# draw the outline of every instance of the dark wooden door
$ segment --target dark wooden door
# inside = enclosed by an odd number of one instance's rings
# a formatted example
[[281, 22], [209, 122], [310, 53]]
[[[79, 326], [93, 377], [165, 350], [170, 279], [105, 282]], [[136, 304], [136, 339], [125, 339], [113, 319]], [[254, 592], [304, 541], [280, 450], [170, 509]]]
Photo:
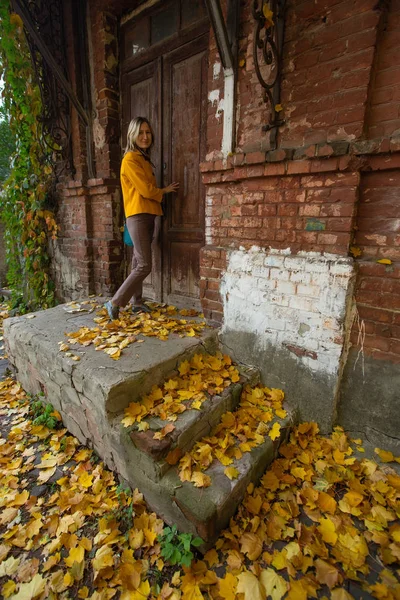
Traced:
[[[131, 119], [137, 116], [145, 117], [149, 119], [155, 134], [155, 143], [152, 152], [152, 160], [156, 167], [155, 171], [158, 185], [162, 186], [162, 126], [161, 103], [161, 72], [162, 66], [161, 57], [144, 66], [136, 69], [123, 76], [123, 114], [122, 131], [123, 149], [126, 143], [128, 126]], [[162, 272], [161, 247], [160, 243], [153, 245], [153, 268], [151, 273], [144, 283], [144, 296], [156, 299], [162, 298]], [[126, 247], [127, 251], [127, 269], [129, 273], [132, 254], [130, 247]]]
[[163, 276], [163, 298], [166, 302], [178, 305], [200, 307], [199, 294], [199, 257], [200, 249], [204, 244], [204, 192], [199, 169], [199, 164], [205, 157], [205, 144], [207, 61], [206, 55], [207, 37], [202, 37], [175, 50], [163, 57], [163, 159], [164, 181], [168, 182], [179, 181], [179, 191], [166, 197], [162, 244]]
[[[180, 185], [179, 191], [164, 198], [163, 204], [164, 214], [160, 240], [153, 253], [153, 271], [143, 286], [145, 296], [180, 306], [200, 308], [199, 271], [199, 252], [205, 241], [204, 222], [204, 193], [198, 164], [205, 158], [207, 104], [207, 58], [208, 35], [197, 35], [192, 41], [187, 41], [187, 34], [179, 45], [176, 38], [162, 46], [158, 55], [155, 47], [144, 51], [137, 60], [142, 60], [144, 64], [126, 72], [122, 71], [123, 117], [122, 125], [123, 143], [125, 145], [128, 125], [132, 118], [139, 115], [149, 118], [155, 133], [155, 143], [152, 153], [152, 160], [155, 164], [158, 185], [163, 187], [176, 180]], [[146, 53], [150, 60], [146, 63]]]

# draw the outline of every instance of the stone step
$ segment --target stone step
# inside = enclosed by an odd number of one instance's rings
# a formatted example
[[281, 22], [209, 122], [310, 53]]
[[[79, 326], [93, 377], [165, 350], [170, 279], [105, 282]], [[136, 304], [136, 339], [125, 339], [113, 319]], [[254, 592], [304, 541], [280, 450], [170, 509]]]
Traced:
[[[243, 385], [247, 384], [254, 385], [258, 382], [259, 376], [258, 371], [250, 367], [239, 366], [240, 379], [239, 383], [229, 385], [221, 394], [210, 397], [204, 402], [200, 410], [188, 410], [178, 415], [174, 423], [175, 429], [162, 440], [153, 439], [154, 433], [160, 430], [170, 422], [154, 417], [143, 419], [149, 426], [148, 431], [140, 431], [135, 427], [126, 428], [121, 423], [121, 417], [116, 418], [113, 425], [112, 448], [113, 455], [119, 464], [119, 471], [123, 473], [124, 465], [132, 465], [134, 473], [129, 475], [129, 469], [123, 477], [129, 481], [145, 481], [149, 479], [157, 484], [171, 467], [166, 460], [168, 453], [178, 448], [181, 456], [190, 451], [196, 442], [210, 433], [216, 426], [225, 412], [234, 411], [239, 402]], [[171, 378], [177, 373], [170, 373]]]
[[131, 402], [137, 402], [155, 386], [176, 375], [180, 362], [191, 359], [195, 353], [215, 353], [218, 349], [218, 330], [205, 328], [198, 337], [186, 337], [172, 333], [166, 340], [138, 335], [143, 340], [141, 344], [134, 343], [123, 349], [121, 359], [114, 361], [102, 351], [97, 351], [92, 345], [71, 347], [72, 354], [81, 358], [75, 361], [60, 350], [60, 344], [67, 339], [65, 334], [87, 326], [92, 331], [96, 326], [96, 312], [71, 314], [61, 305], [56, 308], [6, 320], [4, 325], [7, 354], [25, 391], [34, 394], [42, 391], [47, 399], [61, 414], [65, 425], [82, 443], [93, 447], [109, 468], [116, 471], [133, 487], [138, 487], [151, 507], [169, 524], [175, 523], [181, 531], [191, 532], [204, 540], [204, 550], [213, 542], [221, 529], [226, 526], [241, 500], [249, 483], [256, 483], [276, 454], [280, 443], [289, 429], [292, 417], [288, 416], [283, 420], [280, 438], [274, 442], [266, 435], [264, 443], [233, 463], [240, 473], [237, 479], [230, 481], [224, 474], [224, 467], [215, 461], [205, 473], [211, 476], [212, 485], [207, 488], [195, 488], [192, 483], [179, 481], [178, 466], [171, 466], [166, 460], [168, 453], [177, 448], [184, 454], [192, 448], [196, 441], [210, 434], [225, 412], [234, 411], [239, 402], [243, 384], [255, 385], [258, 381], [258, 371], [241, 366], [239, 382], [230, 385], [218, 396], [207, 399], [199, 410], [187, 410], [176, 418], [174, 431], [160, 442], [153, 440], [154, 430], [159, 429], [167, 422], [155, 418], [149, 419], [149, 432], [136, 431], [120, 426], [124, 410]]
[[[257, 484], [270, 463], [276, 458], [280, 444], [285, 441], [295, 420], [295, 415], [289, 412], [286, 406], [288, 413], [284, 419], [274, 419], [271, 425], [276, 421], [281, 424], [280, 437], [273, 441], [266, 434], [264, 443], [243, 454], [242, 458], [234, 461], [232, 465], [239, 471], [238, 477], [232, 481], [224, 474], [225, 466], [215, 460], [204, 473], [211, 477], [211, 485], [206, 488], [197, 488], [190, 482], [182, 482], [179, 477], [177, 466], [171, 467], [160, 462], [156, 463], [145, 453], [137, 450], [129, 451], [124, 443], [127, 455], [124, 459], [125, 472], [124, 477], [130, 484], [142, 491], [149, 506], [169, 525], [176, 524], [179, 530], [191, 533], [202, 538], [204, 543], [201, 550], [205, 551], [213, 545], [222, 529], [228, 526], [230, 518], [234, 515], [245, 494], [247, 487], [250, 483]], [[153, 472], [153, 477], [147, 476], [151, 469], [151, 462], [153, 467], [158, 464], [159, 470]]]
[[[67, 334], [85, 327], [92, 329], [96, 327], [97, 308], [101, 309], [104, 299], [79, 301], [81, 308], [87, 306], [91, 312], [68, 313], [69, 305], [60, 305], [54, 308], [4, 320], [4, 334], [6, 351], [17, 378], [27, 392], [33, 394], [44, 393], [45, 398], [61, 413], [65, 427], [84, 444], [92, 446], [111, 469], [117, 468], [111, 449], [110, 438], [114, 436], [114, 423], [127, 405], [137, 400], [176, 369], [179, 363], [199, 352], [214, 352], [218, 345], [218, 330], [208, 327], [195, 337], [172, 334], [165, 340], [138, 334], [137, 338], [144, 343], [134, 343], [124, 348], [120, 359], [115, 361], [102, 351], [98, 351], [92, 346], [71, 346], [71, 354], [80, 358], [76, 361], [60, 349], [60, 343], [68, 340]], [[182, 319], [181, 315], [172, 313], [168, 318]], [[190, 323], [190, 318], [184, 317]]]

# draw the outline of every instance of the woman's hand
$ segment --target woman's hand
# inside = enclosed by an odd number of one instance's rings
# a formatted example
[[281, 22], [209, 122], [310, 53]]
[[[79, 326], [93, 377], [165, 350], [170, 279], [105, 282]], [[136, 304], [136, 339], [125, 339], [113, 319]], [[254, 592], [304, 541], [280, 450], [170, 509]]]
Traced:
[[163, 189], [163, 193], [165, 194], [177, 191], [179, 187], [179, 183], [177, 182], [173, 182], [175, 183], [172, 183], [168, 186], [164, 188]]

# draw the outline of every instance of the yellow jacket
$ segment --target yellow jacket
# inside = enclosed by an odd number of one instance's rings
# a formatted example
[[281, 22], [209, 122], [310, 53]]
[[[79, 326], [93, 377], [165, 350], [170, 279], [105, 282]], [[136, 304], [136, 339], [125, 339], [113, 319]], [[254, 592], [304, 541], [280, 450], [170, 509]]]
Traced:
[[144, 213], [158, 215], [162, 215], [161, 203], [163, 195], [163, 191], [157, 187], [155, 177], [153, 174], [151, 163], [146, 160], [139, 151], [130, 151], [123, 158], [121, 166], [121, 184], [123, 197], [125, 216], [126, 217]]

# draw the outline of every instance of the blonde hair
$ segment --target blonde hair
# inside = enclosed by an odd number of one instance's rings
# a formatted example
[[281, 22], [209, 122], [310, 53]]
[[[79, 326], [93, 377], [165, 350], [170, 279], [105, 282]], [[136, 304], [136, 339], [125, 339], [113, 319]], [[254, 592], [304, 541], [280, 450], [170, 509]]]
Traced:
[[145, 123], [148, 125], [152, 136], [152, 141], [149, 150], [149, 152], [154, 142], [154, 133], [149, 121], [147, 118], [139, 116], [131, 120], [128, 127], [127, 138], [127, 144], [125, 150], [124, 155], [129, 152], [136, 150], [140, 150], [137, 145], [137, 141], [139, 134], [141, 125]]

